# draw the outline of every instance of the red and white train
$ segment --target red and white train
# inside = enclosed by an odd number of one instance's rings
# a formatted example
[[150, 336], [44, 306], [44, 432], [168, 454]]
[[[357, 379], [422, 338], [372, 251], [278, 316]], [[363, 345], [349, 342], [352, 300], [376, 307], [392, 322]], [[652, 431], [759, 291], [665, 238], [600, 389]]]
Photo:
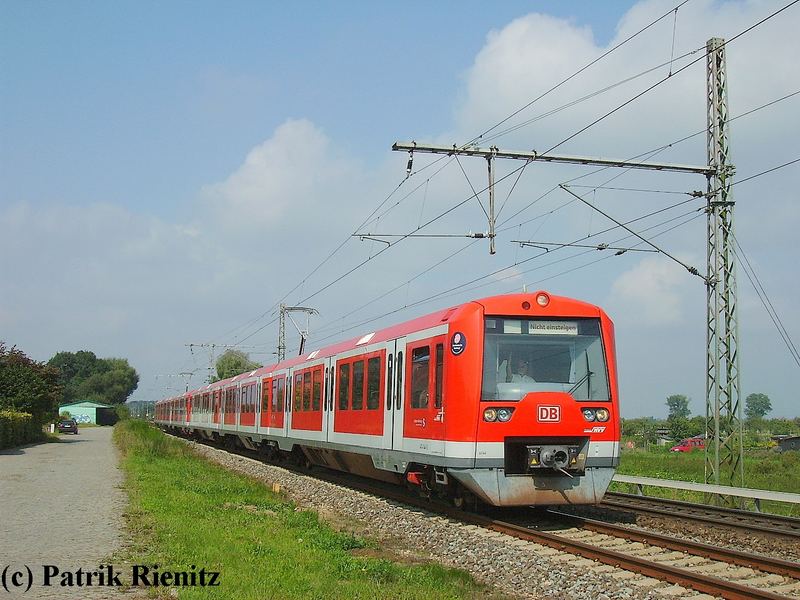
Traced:
[[541, 292], [496, 296], [468, 302], [218, 382], [156, 403], [156, 423], [175, 432], [242, 445], [275, 456], [292, 456], [309, 463], [388, 481], [417, 485], [424, 492], [450, 497], [457, 504], [477, 501], [496, 506], [600, 503], [618, 464], [620, 431], [613, 323], [599, 306]]

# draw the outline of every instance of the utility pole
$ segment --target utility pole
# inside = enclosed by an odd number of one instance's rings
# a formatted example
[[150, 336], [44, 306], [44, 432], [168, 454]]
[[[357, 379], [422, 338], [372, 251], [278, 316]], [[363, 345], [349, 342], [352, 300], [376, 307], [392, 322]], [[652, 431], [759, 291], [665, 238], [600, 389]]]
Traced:
[[[734, 207], [731, 190], [734, 168], [730, 161], [728, 127], [727, 82], [725, 63], [725, 41], [719, 38], [713, 38], [707, 41], [707, 113], [708, 120], [707, 139], [708, 161], [715, 171], [708, 177], [707, 210], [707, 345], [705, 483], [744, 486], [742, 427], [740, 397], [737, 296], [735, 258], [733, 253]], [[733, 504], [734, 498], [717, 496], [717, 503]]]
[[[311, 314], [319, 314], [317, 310], [313, 308], [300, 306], [287, 306], [284, 304], [280, 304], [279, 323], [279, 337], [277, 353], [279, 363], [285, 359], [286, 345], [286, 340], [285, 323], [287, 315], [301, 335], [301, 342], [299, 354], [303, 353], [304, 347], [308, 334], [308, 319]], [[303, 312], [307, 314], [306, 329], [302, 331], [291, 317], [290, 312]]]
[[[534, 151], [502, 151], [495, 147], [481, 149], [475, 146], [441, 146], [396, 142], [391, 148], [396, 151], [421, 152], [437, 154], [484, 157], [489, 163], [489, 225], [490, 253], [494, 254], [494, 176], [492, 165], [495, 158], [522, 160], [529, 162], [546, 162], [704, 174], [708, 180], [707, 205], [707, 272], [704, 278], [707, 288], [706, 442], [705, 479], [707, 483], [734, 485], [744, 485], [739, 370], [738, 325], [735, 268], [733, 248], [733, 206], [731, 188], [734, 169], [730, 163], [728, 134], [727, 81], [725, 69], [724, 40], [712, 37], [707, 43], [707, 131], [708, 165], [700, 166], [646, 162], [538, 153]], [[728, 503], [734, 499], [717, 498]]]

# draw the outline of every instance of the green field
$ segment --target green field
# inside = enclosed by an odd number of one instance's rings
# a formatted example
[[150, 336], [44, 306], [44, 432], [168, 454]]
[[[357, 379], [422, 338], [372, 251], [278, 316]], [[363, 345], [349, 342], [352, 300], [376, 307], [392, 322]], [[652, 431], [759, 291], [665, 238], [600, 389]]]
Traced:
[[[389, 598], [408, 599], [496, 597], [463, 572], [431, 563], [404, 565], [381, 557], [387, 555], [373, 542], [335, 531], [319, 521], [315, 513], [300, 509], [265, 488], [263, 484], [227, 471], [196, 456], [186, 446], [139, 421], [123, 421], [115, 427], [115, 439], [122, 452], [130, 502], [127, 523], [135, 541], [122, 558], [127, 564], [160, 565], [162, 571], [191, 571], [193, 567], [220, 572], [220, 588], [181, 588], [179, 598], [283, 599], [300, 598]], [[159, 593], [168, 597], [169, 588], [159, 588]]]
[[[644, 450], [623, 450], [618, 473], [635, 476], [642, 476], [700, 483], [704, 483], [704, 451], [682, 452], [669, 452], [667, 447]], [[765, 449], [746, 450], [744, 466], [745, 487], [756, 489], [800, 493], [800, 453], [796, 452], [779, 453]], [[703, 502], [702, 494], [667, 489], [647, 488], [647, 494], [689, 501]], [[800, 516], [800, 506], [775, 503], [762, 503], [762, 510], [796, 516]], [[612, 491], [632, 492], [634, 487], [625, 484], [613, 483]]]

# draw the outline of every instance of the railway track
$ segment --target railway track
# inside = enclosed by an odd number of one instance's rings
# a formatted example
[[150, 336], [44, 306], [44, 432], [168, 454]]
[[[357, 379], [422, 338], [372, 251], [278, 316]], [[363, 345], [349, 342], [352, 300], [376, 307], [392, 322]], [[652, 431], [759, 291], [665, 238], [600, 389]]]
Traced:
[[[314, 470], [317, 477], [328, 482], [445, 516], [463, 526], [495, 532], [532, 543], [532, 553], [536, 548], [547, 547], [609, 566], [609, 571], [617, 572], [626, 571], [714, 596], [739, 600], [800, 598], [800, 564], [788, 561], [723, 548], [579, 517], [554, 510], [547, 511], [548, 519], [531, 521], [530, 517], [508, 516], [479, 515], [455, 509], [446, 504], [418, 497], [400, 488], [379, 482], [350, 477], [334, 471]], [[263, 459], [258, 453], [244, 450], [235, 453], [251, 458]]]
[[603, 508], [664, 516], [672, 518], [699, 522], [745, 530], [749, 532], [757, 531], [771, 536], [783, 536], [800, 540], [800, 519], [778, 515], [770, 515], [721, 507], [715, 507], [667, 499], [612, 492], [608, 492], [599, 507]]

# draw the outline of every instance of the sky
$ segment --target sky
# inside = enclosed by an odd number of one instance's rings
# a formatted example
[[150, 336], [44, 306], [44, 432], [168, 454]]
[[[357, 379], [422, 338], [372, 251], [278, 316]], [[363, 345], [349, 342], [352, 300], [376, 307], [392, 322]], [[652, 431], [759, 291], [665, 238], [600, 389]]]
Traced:
[[[484, 147], [706, 165], [705, 42], [713, 36], [732, 40], [726, 48], [729, 103], [730, 124], [737, 240], [792, 341], [800, 338], [797, 298], [798, 163], [749, 179], [800, 157], [799, 95], [800, 4], [746, 31], [790, 1], [688, 0], [401, 3], [127, 2], [5, 2], [0, 5], [0, 340], [43, 362], [59, 351], [93, 350], [100, 357], [126, 357], [141, 375], [133, 400], [154, 400], [182, 389], [203, 382], [210, 359], [229, 345], [240, 347], [262, 364], [275, 361], [278, 303], [315, 307], [307, 348], [320, 347], [465, 301], [497, 294], [542, 289], [601, 305], [615, 322], [623, 417], [667, 416], [666, 396], [685, 393], [694, 414], [704, 414], [706, 284], [678, 263], [706, 270], [704, 201], [689, 194], [707, 189], [704, 176], [554, 164], [496, 160], [497, 252], [467, 234], [487, 231], [486, 161], [415, 153], [411, 177], [406, 176], [407, 153], [391, 152], [394, 141]], [[800, 371], [741, 266], [738, 271], [741, 394], [768, 393], [776, 417], [799, 416], [795, 381]], [[635, 229], [676, 259], [651, 251], [595, 208]], [[542, 246], [541, 241], [632, 248], [620, 256], [591, 248]], [[288, 352], [297, 352], [298, 335], [289, 324]], [[557, 187], [564, 182], [589, 205]]]

